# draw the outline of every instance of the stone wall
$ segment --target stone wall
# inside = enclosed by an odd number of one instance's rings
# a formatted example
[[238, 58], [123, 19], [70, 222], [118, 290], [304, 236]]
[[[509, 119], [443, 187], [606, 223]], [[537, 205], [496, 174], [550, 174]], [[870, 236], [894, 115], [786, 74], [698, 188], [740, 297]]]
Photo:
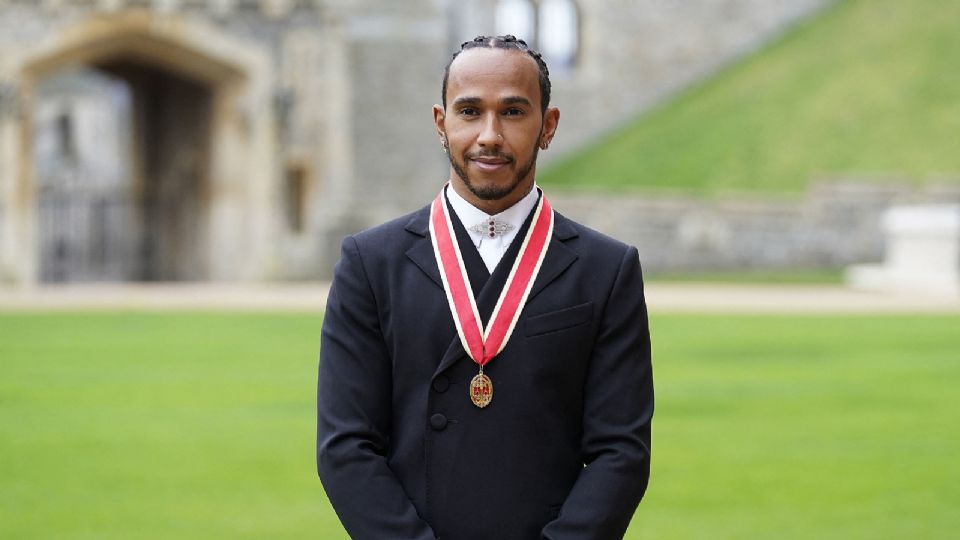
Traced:
[[856, 263], [882, 260], [884, 240], [880, 224], [883, 211], [891, 206], [901, 204], [960, 202], [960, 179], [930, 182], [923, 188], [907, 182], [871, 182], [851, 180], [818, 183], [802, 197], [759, 197], [755, 194], [721, 197], [711, 199], [653, 194], [601, 194], [566, 192], [550, 192], [551, 202], [560, 213], [638, 247], [646, 271], [654, 272], [744, 269], [811, 268], [837, 268]]
[[[430, 106], [438, 101], [443, 65], [460, 42], [482, 33], [493, 33], [494, 0], [74, 0], [0, 0], [0, 278], [24, 283], [37, 280], [36, 181], [31, 166], [31, 88], [49, 74], [76, 64], [102, 64], [124, 54], [131, 61], [142, 57], [181, 76], [204, 79], [214, 94], [209, 185], [199, 214], [210, 270], [188, 275], [211, 280], [316, 278], [330, 276], [342, 237], [427, 203], [446, 178], [447, 165], [433, 129]], [[621, 124], [678, 89], [703, 78], [829, 4], [834, 0], [578, 0], [582, 42], [574, 69], [554, 71], [554, 103], [562, 108], [561, 129], [545, 160], [552, 159]], [[669, 199], [630, 203], [666, 223], [674, 212], [694, 212], [703, 202]], [[699, 238], [712, 217], [709, 213], [683, 226], [685, 239], [702, 247], [702, 259], [714, 250], [722, 265], [740, 261]], [[288, 217], [291, 182], [298, 182], [304, 216], [292, 227]], [[742, 213], [726, 234], [751, 226], [749, 215], [775, 215], [790, 224], [775, 208]], [[654, 222], [632, 229], [628, 211], [620, 222], [630, 239], [649, 230], [658, 239]], [[593, 213], [586, 200], [576, 200], [586, 213]], [[596, 218], [613, 219], [601, 211]], [[665, 259], [666, 266], [682, 263]]]

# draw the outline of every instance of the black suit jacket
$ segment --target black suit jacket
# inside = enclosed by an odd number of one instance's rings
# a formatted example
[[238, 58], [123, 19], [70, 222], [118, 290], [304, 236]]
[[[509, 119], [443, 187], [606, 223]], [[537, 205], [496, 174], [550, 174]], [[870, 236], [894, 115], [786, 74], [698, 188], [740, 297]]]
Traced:
[[[467, 388], [478, 367], [464, 352], [453, 324], [428, 231], [429, 206], [410, 215], [345, 239], [329, 296], [322, 332], [318, 392], [317, 467], [328, 496], [350, 536], [359, 539], [528, 540], [541, 539], [620, 539], [646, 489], [649, 475], [653, 388], [648, 327], [638, 252], [632, 248], [556, 214], [554, 235], [517, 327], [504, 350], [484, 368], [494, 383], [493, 402], [482, 410], [471, 403]], [[495, 303], [508, 269], [502, 263], [482, 288], [471, 274], [483, 318]]]

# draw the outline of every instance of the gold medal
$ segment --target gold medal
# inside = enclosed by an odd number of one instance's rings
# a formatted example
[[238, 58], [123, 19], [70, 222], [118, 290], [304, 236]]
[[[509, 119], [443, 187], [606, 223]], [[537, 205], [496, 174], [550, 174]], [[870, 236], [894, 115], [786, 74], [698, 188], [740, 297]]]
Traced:
[[480, 408], [483, 408], [490, 404], [493, 394], [493, 388], [492, 381], [481, 369], [479, 374], [473, 377], [470, 384], [470, 397], [474, 405]]

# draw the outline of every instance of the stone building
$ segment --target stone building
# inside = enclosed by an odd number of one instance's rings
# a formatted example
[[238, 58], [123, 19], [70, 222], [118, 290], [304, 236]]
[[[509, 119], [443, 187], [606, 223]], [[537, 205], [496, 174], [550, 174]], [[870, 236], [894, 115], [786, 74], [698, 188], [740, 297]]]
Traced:
[[256, 280], [317, 278], [329, 275], [342, 236], [426, 203], [444, 181], [446, 166], [432, 127], [431, 106], [437, 102], [443, 65], [460, 42], [478, 34], [514, 32], [545, 51], [553, 68], [555, 102], [562, 110], [561, 130], [548, 158], [576, 147], [768, 39], [830, 0], [405, 0], [0, 0], [0, 283], [111, 280]]

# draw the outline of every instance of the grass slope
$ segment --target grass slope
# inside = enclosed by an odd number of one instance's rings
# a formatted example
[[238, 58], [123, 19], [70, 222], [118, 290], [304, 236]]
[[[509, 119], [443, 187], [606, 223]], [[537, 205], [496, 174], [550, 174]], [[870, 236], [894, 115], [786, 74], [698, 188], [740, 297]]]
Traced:
[[[262, 539], [346, 539], [316, 477], [313, 463], [315, 368], [320, 320], [315, 315], [107, 314], [0, 314], [0, 537], [14, 539]], [[634, 521], [627, 539], [837, 539], [952, 538], [960, 526], [960, 438], [956, 396], [960, 317], [654, 316], [652, 322], [658, 399], [651, 488]]]
[[960, 18], [960, 0], [842, 0], [838, 4], [788, 33], [782, 39], [637, 119], [624, 128], [548, 168], [542, 179], [544, 185], [614, 188], [666, 187], [708, 193], [731, 189], [787, 192], [802, 191], [810, 180], [833, 175], [904, 175], [921, 180], [936, 174], [960, 172], [960, 68], [960, 36], [956, 23]]

